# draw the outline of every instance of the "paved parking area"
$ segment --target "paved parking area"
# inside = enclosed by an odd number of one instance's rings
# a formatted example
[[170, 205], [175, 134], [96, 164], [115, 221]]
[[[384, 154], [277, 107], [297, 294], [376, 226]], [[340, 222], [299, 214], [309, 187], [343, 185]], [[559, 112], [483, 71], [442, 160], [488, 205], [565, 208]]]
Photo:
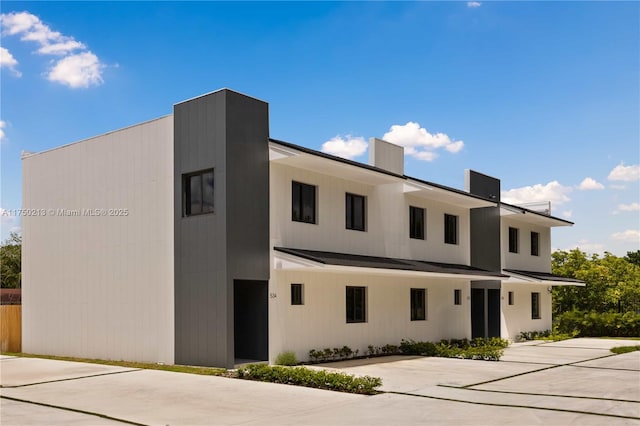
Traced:
[[0, 357], [0, 425], [94, 425], [125, 424], [163, 425], [348, 425], [486, 424], [551, 425], [575, 424], [586, 425], [640, 424], [640, 351], [614, 356], [608, 349], [613, 346], [638, 345], [640, 341], [589, 339], [573, 339], [564, 342], [515, 344], [508, 348], [500, 362], [414, 357], [393, 357], [325, 364], [321, 367], [361, 375], [382, 376], [384, 393], [374, 396], [361, 396], [304, 388], [215, 377], [38, 359]]

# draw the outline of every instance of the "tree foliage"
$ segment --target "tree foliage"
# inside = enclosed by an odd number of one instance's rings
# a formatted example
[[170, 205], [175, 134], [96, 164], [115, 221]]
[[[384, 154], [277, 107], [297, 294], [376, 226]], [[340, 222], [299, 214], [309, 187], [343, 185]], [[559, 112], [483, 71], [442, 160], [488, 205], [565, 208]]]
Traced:
[[554, 288], [554, 315], [571, 310], [578, 310], [600, 312], [640, 312], [640, 266], [629, 260], [629, 254], [625, 257], [618, 257], [606, 252], [601, 258], [599, 254], [588, 255], [578, 249], [567, 251], [557, 251], [552, 254], [552, 273], [559, 275], [578, 279], [586, 282], [586, 287], [567, 286]]
[[21, 288], [21, 250], [22, 240], [19, 234], [12, 232], [7, 240], [4, 241], [0, 247], [0, 288]]

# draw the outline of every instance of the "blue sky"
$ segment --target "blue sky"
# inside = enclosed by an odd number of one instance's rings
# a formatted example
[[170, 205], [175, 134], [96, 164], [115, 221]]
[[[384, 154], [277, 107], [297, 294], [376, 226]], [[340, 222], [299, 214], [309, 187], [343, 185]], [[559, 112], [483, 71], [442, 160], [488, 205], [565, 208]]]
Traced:
[[40, 151], [171, 113], [173, 104], [224, 86], [270, 102], [271, 137], [367, 162], [366, 143], [370, 137], [382, 137], [405, 146], [405, 174], [462, 189], [464, 169], [470, 168], [502, 179], [503, 198], [514, 203], [552, 200], [552, 214], [576, 222], [573, 228], [555, 228], [552, 247], [622, 255], [640, 247], [640, 2], [629, 2], [143, 2], [2, 2], [2, 18], [0, 119], [2, 240], [21, 223], [10, 211], [21, 207], [21, 150]]

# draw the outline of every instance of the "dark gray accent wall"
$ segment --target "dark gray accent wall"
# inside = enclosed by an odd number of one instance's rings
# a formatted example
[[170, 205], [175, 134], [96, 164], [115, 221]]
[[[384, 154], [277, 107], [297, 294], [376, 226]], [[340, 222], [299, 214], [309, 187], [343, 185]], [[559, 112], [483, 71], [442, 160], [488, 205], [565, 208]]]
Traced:
[[[175, 363], [182, 364], [227, 367], [234, 366], [234, 306], [233, 285], [234, 279], [265, 281], [269, 279], [269, 145], [268, 103], [225, 89], [174, 105], [174, 178], [175, 334]], [[214, 168], [214, 213], [187, 217], [183, 216], [182, 174], [209, 168]]]
[[468, 169], [465, 175], [466, 190], [472, 194], [496, 201], [496, 206], [471, 209], [470, 214], [470, 250], [471, 266], [491, 271], [497, 272], [501, 271], [500, 226], [500, 211], [499, 207], [500, 195], [500, 180]]

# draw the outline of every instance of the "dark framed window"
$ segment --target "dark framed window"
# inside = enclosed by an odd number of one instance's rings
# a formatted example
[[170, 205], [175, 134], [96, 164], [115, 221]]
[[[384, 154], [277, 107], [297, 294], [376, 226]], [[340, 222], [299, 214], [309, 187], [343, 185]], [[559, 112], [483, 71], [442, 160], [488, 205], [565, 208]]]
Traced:
[[508, 305], [514, 305], [514, 293], [513, 291], [509, 291], [508, 294]]
[[448, 214], [444, 214], [444, 242], [447, 244], [458, 244], [458, 216]]
[[316, 186], [315, 186], [293, 181], [292, 184], [292, 220], [298, 222], [302, 222], [314, 224], [316, 223]]
[[539, 319], [541, 318], [540, 311], [540, 293], [536, 292], [532, 292], [531, 295], [531, 318], [534, 319]]
[[346, 193], [345, 204], [346, 202], [346, 229], [365, 231], [366, 203], [365, 197], [363, 196], [350, 193]]
[[346, 323], [359, 323], [366, 322], [366, 287], [346, 286]]
[[417, 207], [410, 206], [410, 238], [417, 239], [425, 240], [425, 209]]
[[539, 233], [537, 232], [531, 232], [531, 255], [534, 256], [539, 256]]
[[291, 305], [302, 305], [304, 304], [303, 295], [303, 284], [297, 283], [292, 283], [291, 286]]
[[519, 251], [519, 229], [517, 228], [510, 227], [508, 228], [509, 238], [509, 252], [514, 253], [518, 253]]
[[190, 216], [211, 213], [214, 211], [214, 178], [213, 169], [209, 169], [183, 175], [182, 179], [183, 195], [183, 216]]
[[411, 308], [411, 321], [426, 320], [426, 289], [411, 288], [410, 292]]
[[454, 305], [461, 305], [462, 303], [462, 296], [461, 289], [454, 289]]

